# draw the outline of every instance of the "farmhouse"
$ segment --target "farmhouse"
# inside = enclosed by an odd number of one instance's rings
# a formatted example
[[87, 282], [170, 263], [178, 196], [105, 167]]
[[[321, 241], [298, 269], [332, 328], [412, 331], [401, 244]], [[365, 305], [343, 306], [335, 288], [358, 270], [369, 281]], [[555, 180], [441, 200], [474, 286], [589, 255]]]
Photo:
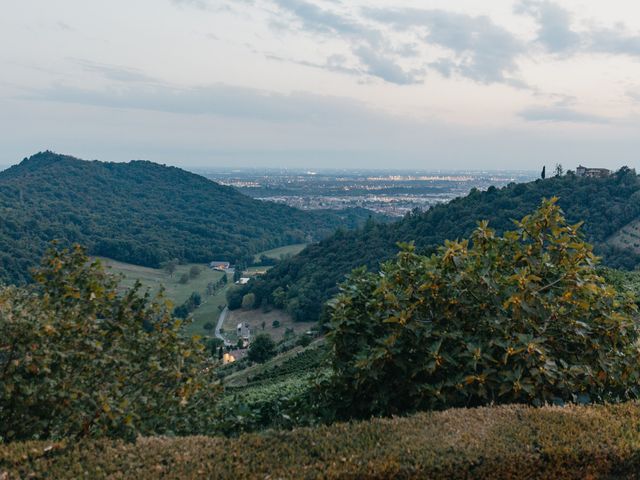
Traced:
[[230, 264], [229, 262], [221, 261], [212, 261], [209, 265], [212, 269], [216, 270], [225, 271], [229, 269], [230, 268]]
[[249, 324], [241, 322], [237, 324], [237, 334], [238, 338], [242, 341], [243, 348], [248, 347], [251, 337], [251, 332]]
[[581, 165], [576, 168], [576, 175], [582, 177], [599, 178], [603, 178], [611, 175], [611, 171], [609, 169], [601, 168], [588, 168]]

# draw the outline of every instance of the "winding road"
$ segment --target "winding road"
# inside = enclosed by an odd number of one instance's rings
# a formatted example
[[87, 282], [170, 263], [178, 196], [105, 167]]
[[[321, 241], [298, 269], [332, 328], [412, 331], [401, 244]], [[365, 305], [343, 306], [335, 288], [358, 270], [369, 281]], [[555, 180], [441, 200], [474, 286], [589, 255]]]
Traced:
[[221, 339], [224, 343], [225, 346], [230, 346], [233, 344], [224, 338], [220, 332], [221, 329], [224, 322], [229, 311], [227, 307], [225, 307], [223, 311], [220, 314], [215, 330], [215, 337]]

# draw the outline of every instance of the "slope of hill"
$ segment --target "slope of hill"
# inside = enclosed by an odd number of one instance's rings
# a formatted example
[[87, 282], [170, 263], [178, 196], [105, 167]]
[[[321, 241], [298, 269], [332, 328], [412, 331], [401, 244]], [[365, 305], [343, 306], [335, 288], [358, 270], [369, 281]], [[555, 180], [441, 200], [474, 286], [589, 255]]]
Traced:
[[34, 266], [51, 240], [56, 239], [63, 243], [78, 242], [88, 247], [89, 253], [144, 266], [156, 267], [163, 261], [174, 258], [189, 262], [207, 262], [215, 259], [252, 262], [254, 253], [291, 244], [318, 240], [329, 235], [338, 227], [354, 228], [371, 214], [365, 210], [305, 212], [287, 206], [253, 200], [230, 187], [222, 186], [202, 177], [177, 168], [160, 165], [145, 161], [132, 161], [128, 163], [109, 163], [82, 160], [45, 151], [35, 155], [0, 173], [0, 281], [23, 282], [29, 279], [29, 268]]
[[321, 316], [322, 304], [337, 292], [337, 284], [353, 269], [362, 265], [376, 269], [380, 262], [390, 258], [397, 250], [397, 242], [414, 242], [421, 251], [428, 251], [443, 243], [445, 239], [454, 239], [468, 236], [476, 226], [478, 218], [489, 220], [492, 227], [500, 232], [513, 227], [512, 219], [518, 219], [538, 207], [542, 198], [556, 196], [570, 221], [586, 220], [583, 230], [588, 240], [595, 245], [597, 254], [603, 255], [605, 264], [610, 266], [632, 268], [640, 263], [640, 256], [631, 249], [620, 249], [620, 243], [607, 241], [617, 232], [640, 216], [640, 181], [634, 171], [624, 168], [612, 176], [601, 179], [580, 178], [570, 175], [522, 184], [512, 184], [502, 189], [490, 188], [485, 192], [473, 191], [466, 197], [459, 198], [447, 204], [437, 206], [424, 213], [414, 213], [393, 224], [382, 225], [369, 222], [360, 230], [348, 232], [340, 231], [330, 238], [308, 247], [298, 255], [275, 266], [268, 274], [246, 286], [241, 293], [254, 292], [257, 298], [256, 305], [260, 305], [264, 298], [279, 308], [285, 308], [298, 320], [316, 320]]

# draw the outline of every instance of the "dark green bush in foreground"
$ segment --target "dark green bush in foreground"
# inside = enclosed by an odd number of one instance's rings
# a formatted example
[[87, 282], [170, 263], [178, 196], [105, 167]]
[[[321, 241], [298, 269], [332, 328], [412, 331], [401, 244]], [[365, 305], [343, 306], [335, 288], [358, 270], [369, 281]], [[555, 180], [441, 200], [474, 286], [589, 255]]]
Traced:
[[640, 364], [635, 303], [606, 283], [596, 270], [597, 259], [579, 233], [579, 225], [569, 226], [553, 199], [515, 225], [517, 229], [498, 237], [483, 221], [469, 240], [448, 242], [432, 257], [417, 255], [411, 246], [405, 246], [394, 261], [384, 265], [380, 274], [357, 271], [348, 279], [334, 305], [329, 344], [332, 351], [333, 381], [327, 387], [330, 402], [340, 418], [364, 417], [420, 410], [501, 403], [560, 404], [567, 402], [618, 401], [639, 396]]
[[0, 441], [95, 436], [133, 437], [138, 434], [187, 433], [204, 431], [218, 390], [212, 379], [213, 373], [201, 342], [182, 338], [179, 321], [174, 320], [162, 299], [153, 300], [138, 293], [138, 286], [119, 296], [116, 279], [106, 273], [98, 262], [91, 263], [81, 248], [77, 247], [71, 251], [50, 251], [34, 276], [39, 285], [30, 289], [0, 288]]
[[637, 478], [640, 471], [640, 404], [631, 403], [603, 406], [534, 408], [519, 406], [451, 410], [443, 412], [425, 413], [406, 418], [377, 420], [282, 432], [270, 431], [263, 434], [248, 434], [232, 439], [218, 437], [142, 438], [135, 443], [107, 440], [85, 440], [79, 443], [28, 442], [0, 445], [0, 478], [131, 478], [142, 479], [169, 478], [183, 479], [196, 478], [288, 478], [449, 479], [454, 478], [533, 479]]

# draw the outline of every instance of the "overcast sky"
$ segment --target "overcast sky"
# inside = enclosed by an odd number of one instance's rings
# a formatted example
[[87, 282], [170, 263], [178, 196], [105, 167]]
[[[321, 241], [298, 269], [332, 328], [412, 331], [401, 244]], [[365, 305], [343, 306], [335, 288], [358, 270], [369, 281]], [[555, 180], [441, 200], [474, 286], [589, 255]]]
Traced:
[[3, 2], [0, 27], [0, 164], [11, 164], [39, 150], [49, 149], [89, 159], [122, 161], [139, 158], [188, 167], [227, 166], [372, 167], [381, 168], [466, 169], [503, 168], [534, 169], [559, 162], [572, 169], [580, 163], [591, 166], [640, 166], [640, 2], [581, 0], [439, 0], [18, 0]]

